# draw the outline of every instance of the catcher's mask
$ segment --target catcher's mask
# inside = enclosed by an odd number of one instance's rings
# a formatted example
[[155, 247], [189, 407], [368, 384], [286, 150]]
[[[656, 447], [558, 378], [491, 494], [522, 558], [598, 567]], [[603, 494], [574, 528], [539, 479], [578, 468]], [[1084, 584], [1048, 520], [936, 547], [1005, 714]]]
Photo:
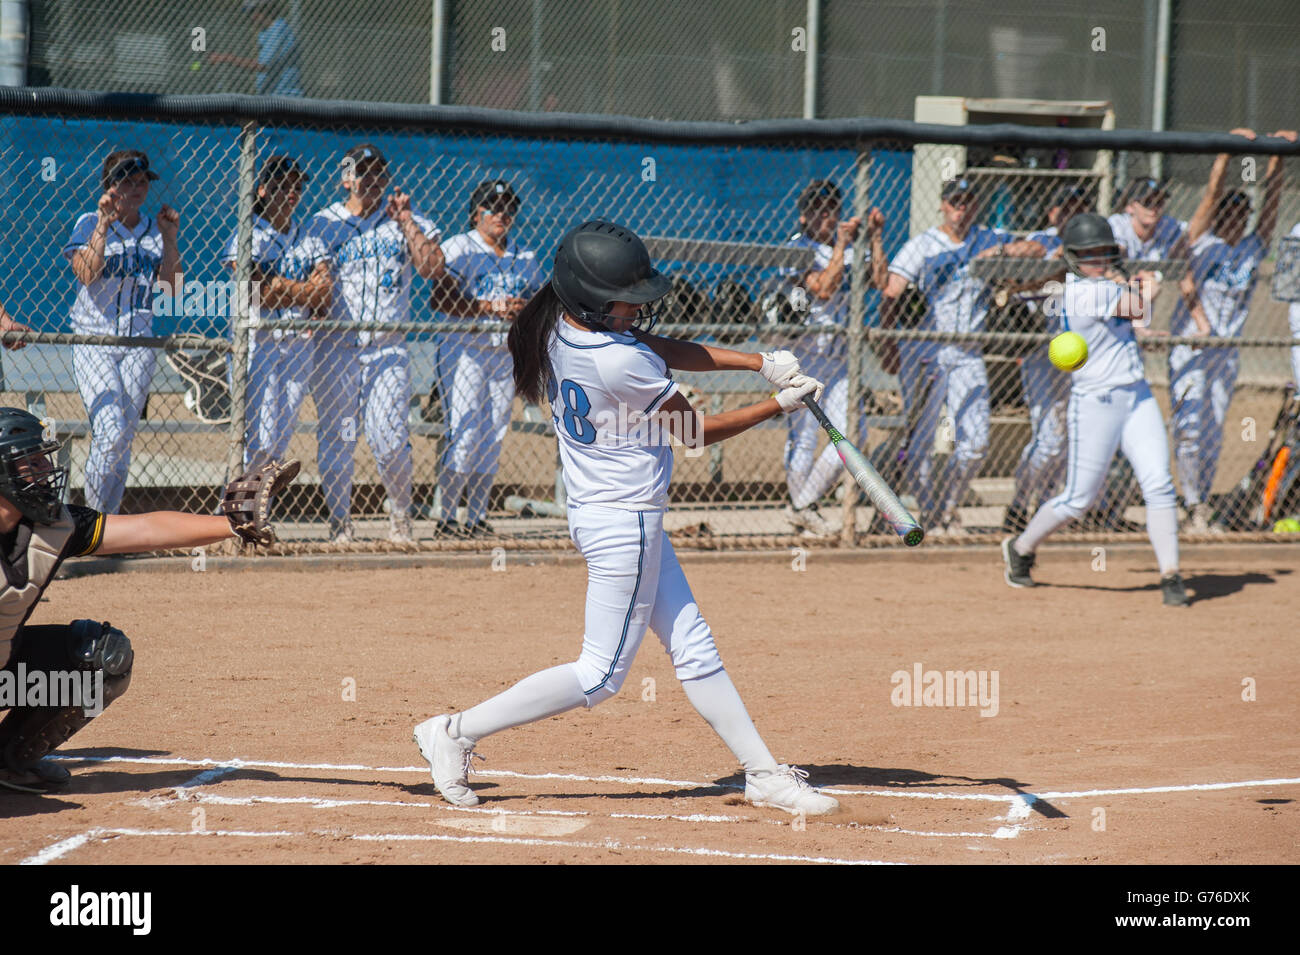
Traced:
[[658, 319], [661, 301], [673, 287], [670, 279], [652, 267], [646, 245], [629, 229], [603, 220], [592, 220], [579, 225], [564, 236], [556, 252], [551, 285], [567, 313], [584, 325], [595, 330], [609, 330], [610, 307], [613, 302], [625, 302], [640, 306], [632, 324], [643, 331], [649, 331]]
[[4, 406], [0, 411], [0, 494], [12, 502], [24, 517], [38, 524], [53, 524], [60, 518], [68, 477], [67, 469], [54, 463], [61, 446], [60, 442], [46, 439], [40, 420], [26, 411]]
[[1122, 268], [1122, 257], [1111, 227], [1106, 218], [1096, 213], [1081, 213], [1071, 218], [1060, 232], [1063, 249], [1063, 257], [1068, 268], [1077, 275], [1084, 275], [1080, 268], [1084, 265]]

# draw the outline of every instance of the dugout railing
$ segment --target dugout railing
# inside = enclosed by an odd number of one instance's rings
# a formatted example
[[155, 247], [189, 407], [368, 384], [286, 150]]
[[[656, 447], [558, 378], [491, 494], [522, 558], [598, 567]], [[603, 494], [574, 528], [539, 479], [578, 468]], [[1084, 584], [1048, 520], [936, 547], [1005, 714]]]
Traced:
[[[116, 467], [121, 510], [215, 507], [223, 481], [243, 464], [264, 409], [266, 384], [249, 360], [249, 345], [310, 331], [315, 340], [355, 340], [358, 328], [338, 312], [291, 320], [268, 318], [250, 306], [259, 179], [270, 156], [291, 156], [308, 176], [296, 214], [299, 225], [346, 196], [341, 180], [346, 150], [369, 142], [386, 156], [393, 181], [442, 235], [472, 234], [470, 196], [481, 182], [506, 181], [522, 201], [509, 235], [546, 269], [560, 234], [586, 217], [611, 217], [640, 231], [677, 283], [658, 330], [749, 349], [784, 347], [843, 354], [847, 435], [864, 446], [910, 507], [923, 511], [919, 459], [939, 482], [953, 456], [977, 455], [956, 505], [961, 526], [945, 542], [996, 541], [1009, 515], [1027, 454], [1053, 436], [1038, 420], [1060, 407], [1029, 408], [1026, 365], [1042, 358], [1049, 337], [1041, 307], [1059, 268], [1025, 256], [957, 257], [946, 266], [970, 294], [955, 312], [938, 307], [913, 285], [888, 309], [862, 257], [871, 240], [860, 232], [834, 300], [824, 306], [802, 279], [815, 255], [810, 215], [839, 198], [843, 219], [882, 213], [879, 248], [894, 263], [919, 221], [939, 225], [941, 212], [912, 205], [964, 176], [976, 198], [974, 223], [1021, 239], [1045, 228], [1067, 191], [1080, 206], [1122, 216], [1158, 153], [1203, 156], [1205, 179], [1161, 183], [1164, 215], [1184, 223], [1194, 220], [1218, 152], [1232, 156], [1218, 191], [1249, 210], [1245, 237], [1272, 219], [1271, 234], [1255, 253], [1236, 246], [1214, 278], [1236, 298], [1238, 319], [1218, 300], [1231, 340], [1149, 337], [1142, 342], [1147, 374], [1165, 413], [1176, 489], [1198, 481], [1209, 524], [1195, 527], [1188, 507], [1183, 532], [1257, 536], [1300, 509], [1300, 499], [1274, 487], [1271, 510], [1239, 487], [1288, 429], [1284, 389], [1294, 378], [1289, 300], [1297, 295], [1285, 238], [1300, 218], [1300, 195], [1286, 178], [1268, 179], [1270, 156], [1294, 157], [1300, 148], [1283, 139], [1018, 126], [944, 127], [894, 121], [769, 121], [734, 125], [240, 97], [160, 97], [1, 89], [7, 221], [0, 303], [31, 331], [5, 334], [26, 350], [4, 353], [4, 402], [35, 410], [66, 443], [72, 501], [89, 500]], [[569, 547], [549, 413], [514, 401], [486, 501], [494, 534], [472, 539], [435, 535], [435, 520], [451, 512], [440, 488], [453, 443], [470, 463], [492, 457], [493, 438], [468, 447], [464, 436], [486, 392], [461, 366], [458, 335], [501, 333], [490, 307], [467, 315], [476, 297], [416, 275], [411, 278], [409, 311], [366, 323], [364, 332], [396, 334], [410, 361], [410, 389], [373, 403], [400, 416], [412, 446], [414, 543], [387, 540], [390, 495], [369, 446], [365, 407], [355, 403], [351, 542], [329, 543], [327, 484], [318, 461], [319, 404], [310, 393], [289, 422], [288, 454], [304, 461], [302, 476], [277, 507], [285, 551]], [[717, 548], [892, 543], [850, 483], [836, 475], [819, 502], [826, 530], [815, 535], [789, 521], [790, 476], [806, 473], [825, 443], [791, 445], [786, 421], [773, 421], [699, 455], [678, 451], [670, 530], [683, 546]], [[72, 321], [80, 286], [67, 257], [79, 217], [95, 212], [106, 155], [127, 148], [144, 150], [156, 174], [141, 213], [155, 220], [163, 203], [175, 209], [186, 284], [178, 297], [150, 287], [147, 328], [92, 339]], [[926, 402], [881, 359], [892, 343], [929, 340], [978, 350], [986, 381], [974, 419], [930, 390]], [[1094, 512], [1069, 530], [1077, 539], [1103, 540], [1141, 532], [1142, 508], [1131, 475], [1118, 459]], [[678, 375], [702, 412], [764, 398], [764, 381], [748, 374]], [[1155, 251], [1166, 278], [1152, 330], [1167, 333], [1193, 249], [1185, 245]], [[92, 343], [119, 356], [147, 351], [155, 356], [146, 379], [85, 373], [104, 356], [82, 351]], [[148, 392], [126, 453], [103, 437], [122, 425], [131, 386]], [[1060, 453], [1036, 479], [1035, 502], [1060, 487]], [[1202, 379], [1190, 380], [1180, 346], [1193, 346]], [[205, 382], [180, 373], [206, 367]], [[839, 318], [817, 326], [824, 307]]]

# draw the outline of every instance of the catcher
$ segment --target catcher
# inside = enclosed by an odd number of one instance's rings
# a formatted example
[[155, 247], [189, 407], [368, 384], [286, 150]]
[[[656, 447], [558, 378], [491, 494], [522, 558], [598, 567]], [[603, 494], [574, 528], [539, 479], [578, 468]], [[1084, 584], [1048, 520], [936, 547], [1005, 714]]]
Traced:
[[[67, 624], [28, 626], [27, 621], [64, 559], [71, 557], [193, 547], [211, 544], [234, 535], [250, 543], [268, 544], [275, 539], [268, 518], [272, 497], [298, 474], [298, 462], [273, 463], [239, 478], [226, 489], [222, 517], [165, 510], [124, 516], [62, 503], [68, 472], [56, 464], [60, 443], [45, 438], [40, 420], [24, 410], [0, 407], [0, 560], [5, 578], [0, 593], [0, 709], [9, 708], [0, 723], [0, 788], [40, 794], [69, 782], [69, 771], [45, 757], [87, 724], [93, 716], [126, 691], [131, 679], [133, 654], [129, 638], [108, 623], [83, 618]], [[90, 700], [84, 690], [74, 705], [54, 692], [58, 685], [66, 695], [73, 684], [96, 687]], [[33, 672], [44, 671], [43, 689], [34, 693]]]

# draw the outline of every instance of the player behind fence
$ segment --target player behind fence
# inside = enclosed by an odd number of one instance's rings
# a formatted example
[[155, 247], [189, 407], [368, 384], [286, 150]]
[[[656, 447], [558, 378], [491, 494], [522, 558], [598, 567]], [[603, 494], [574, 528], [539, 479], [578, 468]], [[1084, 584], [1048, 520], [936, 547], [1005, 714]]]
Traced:
[[[814, 333], [810, 330], [847, 326], [850, 312], [850, 265], [854, 260], [854, 245], [863, 224], [857, 216], [842, 221], [842, 191], [830, 180], [813, 180], [803, 190], [798, 198], [799, 230], [785, 245], [814, 250], [814, 267], [803, 274], [792, 270], [783, 277], [790, 287], [785, 292], [793, 297], [792, 310], [809, 330], [791, 345], [805, 373], [826, 383], [824, 410], [835, 426], [846, 430], [848, 415], [847, 341], [842, 334]], [[826, 537], [833, 531], [818, 509], [818, 502], [829, 492], [843, 471], [836, 449], [829, 442], [818, 457], [815, 453], [821, 429], [812, 415], [794, 415], [789, 417], [785, 461], [790, 501], [786, 509], [787, 521], [807, 536]], [[863, 266], [871, 266], [871, 286], [884, 287], [887, 263], [883, 249], [883, 217], [878, 209], [871, 209], [865, 224], [870, 250], [863, 258]], [[860, 414], [859, 445], [867, 447], [866, 418]]]
[[[1171, 333], [1177, 337], [1198, 334], [1197, 324], [1208, 321], [1207, 333], [1224, 339], [1241, 336], [1260, 267], [1271, 245], [1284, 178], [1284, 158], [1275, 154], [1268, 161], [1261, 211], [1253, 233], [1245, 233], [1252, 207], [1244, 190], [1223, 190], [1231, 156], [1225, 153], [1216, 157], [1200, 204], [1189, 223], [1190, 265], [1181, 285], [1182, 295], [1171, 320]], [[1208, 497], [1212, 489], [1223, 439], [1223, 427], [1239, 370], [1239, 354], [1235, 348], [1176, 345], [1169, 353], [1169, 375], [1176, 463], [1185, 506], [1190, 514], [1190, 530], [1203, 533], [1210, 529], [1211, 512]], [[1295, 141], [1297, 133], [1286, 129], [1271, 135]], [[1250, 129], [1231, 131], [1252, 140], [1256, 136]]]
[[[550, 284], [532, 298], [511, 327], [509, 341], [517, 389], [524, 400], [549, 402], [562, 459], [571, 535], [588, 568], [585, 634], [579, 659], [537, 673], [464, 712], [434, 717], [416, 726], [414, 736], [441, 794], [454, 805], [473, 806], [480, 800], [467, 784], [467, 767], [476, 743], [494, 733], [608, 699], [621, 688], [647, 629], [654, 629], [668, 653], [688, 699], [733, 752], [745, 770], [748, 801], [812, 815], [833, 812], [838, 802], [808, 786], [801, 770], [776, 763], [753, 724], [723, 664], [663, 527], [674, 453], [665, 431], [689, 447], [700, 447], [740, 433], [765, 420], [803, 408], [802, 397], [820, 392], [820, 383], [799, 374], [793, 355], [761, 356], [649, 335], [658, 303], [672, 289], [670, 279], [652, 268], [644, 243], [628, 229], [603, 221], [590, 221], [570, 231], [559, 244]], [[668, 374], [671, 367], [691, 371], [752, 370], [780, 389], [776, 398], [721, 414], [699, 417]]]
[[[178, 249], [179, 213], [164, 203], [155, 217], [141, 212], [152, 182], [158, 179], [144, 151], [128, 149], [111, 152], [102, 163], [98, 208], [79, 217], [63, 250], [79, 284], [71, 315], [74, 332], [87, 335], [146, 336], [153, 334], [152, 302], [155, 283], [160, 283], [159, 294], [179, 296], [183, 287], [183, 267]], [[85, 473], [85, 495], [88, 506], [109, 514], [119, 510], [125, 490], [133, 438], [145, 406], [156, 360], [154, 349], [119, 345], [73, 345], [74, 376], [90, 422], [91, 438]]]
[[[223, 516], [167, 511], [111, 516], [92, 508], [63, 504], [68, 470], [55, 464], [61, 445], [44, 437], [41, 422], [27, 411], [0, 407], [0, 558], [6, 581], [0, 593], [0, 686], [34, 688], [33, 673], [42, 671], [44, 692], [35, 697], [29, 692], [0, 703], [8, 711], [0, 722], [0, 788], [38, 794], [66, 785], [71, 775], [62, 765], [46, 757], [128, 689], [135, 660], [131, 642], [122, 631], [96, 619], [79, 619], [67, 624], [26, 624], [64, 561], [71, 557], [199, 547], [230, 538], [235, 520]], [[66, 697], [73, 686], [87, 685], [91, 688]], [[296, 471], [296, 466], [280, 472], [286, 482]], [[268, 508], [273, 484], [266, 486]]]
[[[879, 352], [885, 371], [898, 374], [910, 428], [906, 438], [905, 487], [915, 493], [928, 536], [964, 534], [957, 508], [986, 453], [989, 442], [989, 384], [981, 346], [965, 342], [904, 340], [882, 345]], [[945, 183], [941, 191], [941, 224], [912, 237], [890, 262], [881, 326], [887, 329], [898, 325], [898, 301], [910, 283], [916, 284], [928, 307], [925, 329], [958, 334], [983, 331], [990, 304], [989, 285], [971, 275], [970, 264], [976, 259], [994, 256], [1042, 257], [1045, 248], [1036, 241], [1016, 239], [1011, 233], [975, 224], [981, 207], [974, 183], [965, 177]], [[934, 477], [931, 454], [944, 405], [953, 424], [953, 451], [942, 474]]]
[[362, 411], [364, 431], [389, 497], [390, 541], [409, 542], [413, 539], [411, 508], [413, 465], [408, 423], [411, 389], [409, 356], [403, 332], [365, 330], [366, 324], [409, 321], [412, 273], [436, 280], [443, 272], [444, 263], [437, 226], [411, 207], [410, 197], [398, 187], [384, 197], [391, 183], [387, 160], [375, 145], [364, 143], [349, 149], [342, 162], [342, 184], [349, 196], [316, 214], [307, 226], [308, 238], [319, 243], [336, 276], [329, 318], [357, 324], [357, 332], [321, 334], [314, 350], [315, 372], [325, 384], [323, 393], [313, 392], [320, 421], [320, 471], [324, 494], [330, 514], [330, 539], [338, 543], [353, 540], [354, 531], [350, 515], [358, 409]]
[[[440, 390], [447, 407], [448, 439], [439, 477], [442, 515], [438, 525], [439, 533], [476, 536], [492, 532], [486, 518], [492, 484], [499, 464], [502, 444], [508, 430], [515, 391], [505, 332], [443, 334], [438, 347]], [[450, 237], [443, 246], [447, 271], [434, 292], [433, 308], [459, 319], [492, 319], [513, 322], [529, 298], [546, 283], [533, 250], [521, 247], [511, 234], [521, 203], [509, 182], [494, 180], [480, 183], [474, 190], [469, 203], [470, 231]], [[463, 527], [457, 522], [455, 511], [464, 492], [467, 516]]]
[[[333, 282], [328, 263], [308, 244], [293, 216], [308, 176], [290, 156], [276, 155], [268, 158], [260, 171], [253, 206], [252, 238], [253, 280], [258, 285], [258, 296], [250, 303], [250, 321], [255, 325], [249, 337], [247, 393], [248, 409], [245, 436], [245, 468], [257, 468], [286, 453], [303, 400], [312, 385], [312, 332], [256, 328], [265, 321], [300, 320], [329, 307]], [[238, 231], [234, 232], [226, 244], [222, 262], [228, 270], [236, 270]]]
[[1168, 606], [1185, 606], [1188, 601], [1179, 569], [1178, 522], [1165, 428], [1158, 405], [1145, 379], [1143, 363], [1134, 334], [1134, 323], [1148, 321], [1160, 286], [1153, 273], [1143, 272], [1131, 283], [1120, 270], [1121, 254], [1109, 224], [1099, 215], [1083, 214], [1073, 217], [1062, 230], [1063, 253], [1070, 271], [1061, 294], [1043, 305], [1059, 311], [1064, 328], [1085, 337], [1088, 360], [1073, 373], [1068, 413], [1069, 445], [1065, 491], [1040, 507], [1021, 535], [1003, 540], [1004, 578], [1011, 587], [1034, 587], [1031, 573], [1037, 547], [1050, 534], [1070, 520], [1080, 518], [1097, 497], [1116, 449], [1120, 448], [1132, 464], [1145, 497], [1147, 529], [1160, 568], [1163, 599]]

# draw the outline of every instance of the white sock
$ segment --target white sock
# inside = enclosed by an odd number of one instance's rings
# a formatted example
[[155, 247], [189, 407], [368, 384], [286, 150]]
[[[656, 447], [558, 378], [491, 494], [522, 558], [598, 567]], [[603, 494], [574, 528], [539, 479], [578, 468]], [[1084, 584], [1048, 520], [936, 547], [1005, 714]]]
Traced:
[[538, 672], [522, 680], [503, 692], [453, 717], [448, 732], [454, 738], [464, 738], [474, 742], [501, 730], [547, 718], [584, 705], [586, 699], [572, 663], [567, 663]]
[[473, 524], [484, 519], [488, 508], [489, 498], [494, 476], [481, 473], [470, 473], [466, 475], [468, 482], [466, 492], [466, 525]]
[[1175, 507], [1159, 508], [1147, 507], [1146, 520], [1148, 534], [1155, 552], [1161, 575], [1164, 576], [1177, 570], [1179, 566], [1179, 552], [1177, 512]]
[[448, 469], [443, 471], [439, 477], [439, 482], [441, 509], [441, 519], [445, 521], [456, 521], [457, 511], [467, 478], [467, 474]]
[[778, 765], [767, 748], [750, 718], [738, 693], [725, 670], [721, 669], [705, 677], [683, 680], [682, 685], [690, 702], [734, 754], [747, 773], [760, 772], [775, 772]]
[[1012, 547], [1024, 557], [1034, 553], [1041, 542], [1055, 530], [1069, 521], [1069, 517], [1063, 517], [1057, 513], [1050, 500], [1041, 505], [1021, 535], [1013, 541]]

